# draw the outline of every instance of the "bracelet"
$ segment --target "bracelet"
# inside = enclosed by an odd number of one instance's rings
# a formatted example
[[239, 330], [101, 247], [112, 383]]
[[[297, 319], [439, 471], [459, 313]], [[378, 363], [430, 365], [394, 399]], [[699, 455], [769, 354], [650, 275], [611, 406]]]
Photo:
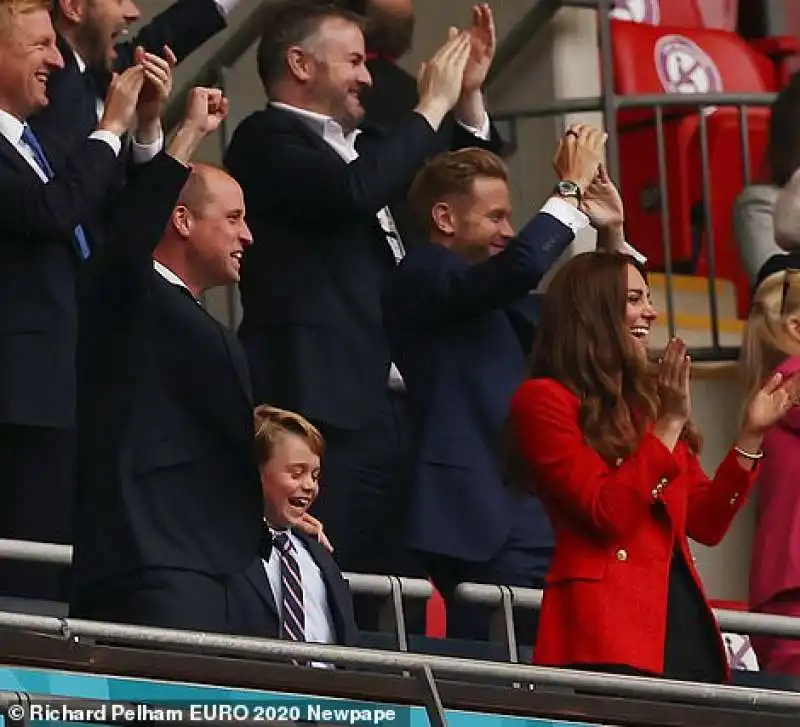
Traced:
[[745, 450], [738, 446], [734, 446], [734, 451], [740, 456], [746, 459], [755, 461], [763, 458], [764, 454], [763, 450], [759, 450], [759, 451], [755, 453], [749, 452]]

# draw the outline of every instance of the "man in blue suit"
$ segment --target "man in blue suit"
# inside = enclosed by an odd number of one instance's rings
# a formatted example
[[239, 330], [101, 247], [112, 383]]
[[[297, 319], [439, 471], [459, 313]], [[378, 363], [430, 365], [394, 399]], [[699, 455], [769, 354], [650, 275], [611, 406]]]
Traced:
[[[421, 553], [434, 582], [447, 602], [448, 637], [488, 639], [489, 615], [487, 609], [454, 601], [454, 588], [463, 581], [542, 587], [553, 544], [551, 530], [538, 500], [523, 490], [506, 485], [502, 457], [502, 433], [511, 397], [526, 375], [526, 360], [532, 346], [535, 299], [530, 293], [573, 240], [576, 232], [593, 221], [616, 223], [598, 242], [612, 247], [621, 243], [621, 201], [606, 175], [598, 176], [605, 134], [583, 125], [573, 127], [560, 142], [554, 164], [560, 180], [551, 198], [515, 238], [512, 228], [507, 171], [499, 157], [485, 150], [468, 149], [439, 155], [420, 172], [412, 186], [409, 199], [412, 211], [432, 244], [414, 247], [385, 283], [382, 298], [384, 320], [392, 353], [406, 381], [412, 432], [411, 506], [407, 530], [408, 544]], [[520, 643], [532, 643], [536, 618], [517, 616], [517, 635]]]

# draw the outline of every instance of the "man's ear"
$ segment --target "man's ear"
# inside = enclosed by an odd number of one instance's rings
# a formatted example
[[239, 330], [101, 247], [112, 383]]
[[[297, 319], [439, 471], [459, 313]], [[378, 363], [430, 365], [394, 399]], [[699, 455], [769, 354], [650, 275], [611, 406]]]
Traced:
[[80, 24], [85, 20], [86, 12], [86, 0], [56, 0], [57, 10], [57, 14], [63, 17], [70, 22], [74, 24]]
[[171, 218], [171, 223], [180, 236], [187, 239], [191, 235], [193, 224], [193, 219], [191, 213], [185, 205], [177, 205], [174, 209]]
[[452, 206], [446, 202], [439, 202], [434, 205], [431, 212], [431, 216], [435, 229], [441, 233], [450, 236], [455, 235], [455, 225]]
[[306, 82], [312, 79], [314, 74], [314, 59], [307, 51], [300, 46], [292, 46], [287, 50], [286, 61], [290, 72], [297, 80]]

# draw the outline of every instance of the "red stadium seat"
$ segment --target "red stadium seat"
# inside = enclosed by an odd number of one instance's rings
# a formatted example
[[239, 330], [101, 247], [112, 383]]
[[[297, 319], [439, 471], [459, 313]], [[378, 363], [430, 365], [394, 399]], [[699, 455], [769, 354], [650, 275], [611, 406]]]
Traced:
[[661, 25], [688, 28], [703, 28], [703, 17], [695, 0], [615, 0], [614, 7], [611, 14], [614, 19], [657, 26]]
[[[612, 21], [612, 41], [615, 87], [619, 95], [714, 92], [767, 92], [773, 90], [772, 63], [735, 34], [707, 29], [681, 30], [620, 21]], [[680, 271], [706, 274], [707, 254], [702, 202], [702, 173], [698, 109], [671, 106], [663, 111], [672, 261]], [[632, 242], [648, 256], [653, 269], [663, 269], [664, 260], [656, 135], [652, 110], [632, 109], [619, 112], [621, 186], [625, 197], [628, 234]], [[733, 202], [743, 186], [738, 110], [731, 108], [717, 108], [706, 111], [711, 192], [710, 206], [717, 276], [734, 280], [740, 292], [740, 310], [746, 310], [748, 291], [747, 278], [732, 240], [731, 213]], [[751, 169], [756, 174], [762, 167], [767, 138], [769, 109], [747, 110]]]

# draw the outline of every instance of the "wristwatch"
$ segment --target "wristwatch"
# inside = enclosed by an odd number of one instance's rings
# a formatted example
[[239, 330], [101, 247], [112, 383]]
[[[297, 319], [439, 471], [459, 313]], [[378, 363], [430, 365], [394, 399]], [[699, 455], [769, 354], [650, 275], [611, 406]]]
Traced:
[[555, 187], [554, 194], [563, 198], [574, 198], [580, 203], [582, 197], [582, 193], [579, 185], [571, 181], [560, 181]]

